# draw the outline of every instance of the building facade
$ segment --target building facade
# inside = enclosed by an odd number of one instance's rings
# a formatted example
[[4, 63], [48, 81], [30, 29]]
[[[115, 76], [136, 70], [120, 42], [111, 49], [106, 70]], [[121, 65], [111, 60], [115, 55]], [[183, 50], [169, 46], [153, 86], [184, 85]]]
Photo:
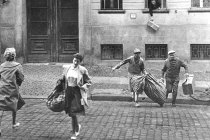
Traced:
[[180, 58], [187, 62], [191, 70], [200, 71], [208, 71], [210, 68], [210, 18], [210, 0], [160, 0], [161, 4], [161, 8], [154, 11], [154, 21], [160, 28], [156, 31], [146, 25], [150, 17], [148, 7], [148, 0], [7, 0], [9, 1], [0, 6], [0, 26], [1, 54], [4, 52], [5, 48], [13, 46], [17, 49], [18, 61], [26, 63], [29, 62], [71, 62], [72, 55], [77, 52], [84, 54], [86, 63], [90, 64], [113, 65], [132, 54], [134, 48], [139, 48], [142, 52], [142, 56], [148, 66], [159, 67], [167, 56], [167, 51], [173, 49]]

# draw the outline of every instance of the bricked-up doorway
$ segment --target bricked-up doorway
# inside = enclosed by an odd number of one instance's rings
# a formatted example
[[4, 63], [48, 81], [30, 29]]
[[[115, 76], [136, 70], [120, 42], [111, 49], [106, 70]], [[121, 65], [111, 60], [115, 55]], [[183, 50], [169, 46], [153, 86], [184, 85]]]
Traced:
[[27, 61], [30, 62], [71, 62], [73, 54], [77, 53], [79, 50], [79, 42], [78, 13], [78, 0], [27, 0]]

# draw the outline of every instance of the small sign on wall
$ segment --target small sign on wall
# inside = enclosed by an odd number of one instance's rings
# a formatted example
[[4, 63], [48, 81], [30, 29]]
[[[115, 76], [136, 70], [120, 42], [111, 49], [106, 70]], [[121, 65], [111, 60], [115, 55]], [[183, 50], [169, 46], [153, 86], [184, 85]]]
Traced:
[[136, 13], [131, 13], [130, 16], [131, 19], [136, 19], [137, 17]]

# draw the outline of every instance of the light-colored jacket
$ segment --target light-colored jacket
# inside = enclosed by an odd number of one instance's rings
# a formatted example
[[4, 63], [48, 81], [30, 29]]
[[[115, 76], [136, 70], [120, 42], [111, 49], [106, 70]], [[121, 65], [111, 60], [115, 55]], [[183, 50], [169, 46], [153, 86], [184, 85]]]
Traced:
[[[79, 73], [77, 79], [77, 84], [79, 88], [80, 86], [81, 97], [82, 95], [81, 104], [84, 105], [88, 106], [88, 99], [87, 101], [88, 95], [88, 90], [92, 83], [88, 73], [88, 70], [84, 67], [80, 65], [78, 67], [78, 71]], [[71, 66], [65, 67], [64, 68], [63, 75], [65, 78], [66, 83], [65, 84], [65, 88], [67, 88], [67, 77], [66, 79], [68, 71], [72, 66], [73, 68], [73, 64], [69, 65]]]
[[0, 110], [9, 111], [17, 111], [17, 104], [19, 96], [19, 87], [23, 81], [24, 79], [23, 70], [21, 64], [13, 61], [12, 62], [6, 61], [0, 65]]

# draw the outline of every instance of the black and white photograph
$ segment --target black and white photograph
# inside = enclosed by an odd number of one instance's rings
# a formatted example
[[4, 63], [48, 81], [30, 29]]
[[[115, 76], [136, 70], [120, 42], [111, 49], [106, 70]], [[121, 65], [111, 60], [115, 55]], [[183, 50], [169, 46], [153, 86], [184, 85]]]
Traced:
[[0, 0], [0, 140], [210, 140], [210, 0]]

